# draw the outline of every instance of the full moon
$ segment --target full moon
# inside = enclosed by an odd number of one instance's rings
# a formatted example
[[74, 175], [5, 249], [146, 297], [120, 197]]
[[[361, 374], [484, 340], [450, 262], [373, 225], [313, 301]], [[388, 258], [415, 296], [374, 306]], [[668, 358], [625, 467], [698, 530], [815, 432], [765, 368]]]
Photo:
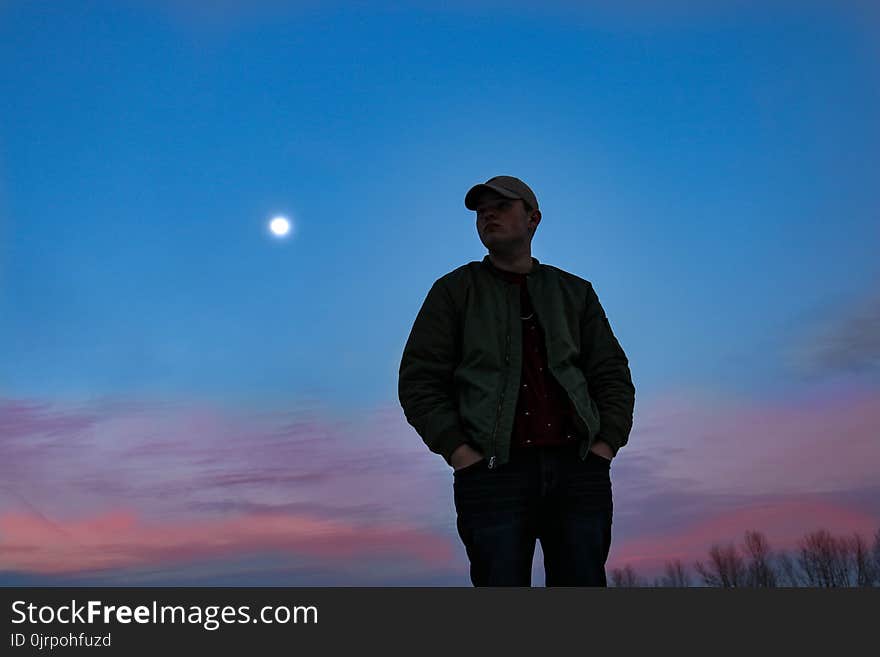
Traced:
[[271, 220], [269, 226], [270, 230], [275, 236], [280, 237], [286, 236], [290, 230], [290, 223], [288, 219], [279, 215]]

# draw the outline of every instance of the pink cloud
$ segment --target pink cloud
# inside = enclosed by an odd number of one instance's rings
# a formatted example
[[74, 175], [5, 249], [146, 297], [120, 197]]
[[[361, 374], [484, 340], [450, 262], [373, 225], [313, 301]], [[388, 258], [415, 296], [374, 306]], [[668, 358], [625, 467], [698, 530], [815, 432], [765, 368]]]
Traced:
[[615, 512], [613, 547], [608, 564], [613, 567], [631, 566], [656, 571], [667, 560], [678, 558], [691, 562], [704, 558], [713, 543], [741, 543], [746, 530], [763, 531], [776, 549], [791, 549], [806, 533], [823, 528], [838, 534], [861, 533], [869, 539], [880, 525], [880, 483], [875, 475], [880, 467], [880, 445], [875, 436], [880, 423], [880, 390], [832, 384], [814, 387], [804, 394], [772, 399], [749, 400], [682, 390], [643, 402], [637, 409], [637, 417], [629, 444], [612, 464]]
[[[356, 572], [362, 559], [400, 555], [388, 562], [417, 578], [419, 572], [466, 572], [467, 560], [456, 533], [451, 471], [438, 455], [430, 453], [394, 405], [353, 414], [311, 405], [287, 410], [223, 408], [197, 403], [151, 404], [105, 401], [72, 409], [43, 402], [0, 401], [0, 470], [0, 569], [17, 572], [71, 573], [145, 566], [158, 572], [189, 560], [205, 563], [215, 558], [244, 559], [267, 550], [308, 562], [311, 572]], [[749, 400], [682, 391], [639, 401], [631, 440], [612, 463], [615, 515], [610, 565], [656, 565], [681, 554], [700, 559], [713, 542], [740, 541], [746, 529], [761, 530], [782, 546], [817, 528], [869, 531], [880, 519], [876, 473], [880, 458], [875, 429], [880, 425], [880, 395], [874, 389], [825, 387], [797, 397]]]
[[[0, 427], [15, 426], [0, 442], [0, 457], [6, 475], [0, 493], [0, 570], [46, 573], [73, 573], [98, 569], [172, 565], [180, 560], [243, 557], [270, 549], [323, 567], [357, 562], [381, 555], [397, 555], [400, 570], [419, 563], [443, 570], [448, 564], [453, 544], [440, 521], [442, 474], [405, 425], [389, 426], [389, 415], [380, 410], [370, 416], [338, 421], [326, 409], [300, 408], [293, 411], [246, 411], [195, 404], [139, 404], [131, 401], [123, 403], [100, 402], [84, 414], [89, 423], [64, 421], [80, 415], [45, 404], [0, 404]], [[20, 409], [42, 408], [40, 416], [31, 411], [25, 423]], [[50, 428], [56, 437], [51, 444], [44, 439]], [[417, 488], [425, 492], [421, 499], [410, 493]]]
[[742, 544], [746, 531], [755, 530], [763, 533], [774, 550], [793, 552], [807, 532], [825, 528], [836, 535], [850, 535], [860, 533], [869, 540], [878, 527], [878, 516], [824, 501], [820, 498], [808, 499], [782, 499], [757, 502], [750, 506], [721, 512], [673, 532], [634, 537], [618, 547], [609, 561], [609, 569], [630, 564], [637, 570], [651, 572], [661, 570], [666, 561], [679, 559], [692, 569], [696, 559], [705, 562], [711, 545], [732, 543], [738, 546]]
[[[650, 460], [653, 475], [692, 493], [777, 495], [799, 493], [832, 492], [875, 484], [880, 460], [880, 445], [876, 431], [880, 424], [880, 393], [877, 389], [817, 387], [798, 397], [751, 400], [717, 396], [692, 391], [662, 397], [643, 403], [627, 455], [621, 462], [643, 458]], [[643, 418], [650, 431], [643, 437], [638, 430]]]
[[[193, 508], [203, 509], [227, 501], [245, 505], [269, 507], [294, 503], [349, 507], [353, 516], [367, 503], [395, 509], [393, 513], [419, 515], [400, 486], [409, 476], [404, 472], [377, 489], [376, 472], [394, 473], [408, 453], [417, 454], [418, 444], [399, 426], [395, 441], [383, 426], [372, 427], [370, 418], [353, 421], [331, 420], [332, 412], [316, 409], [301, 409], [294, 412], [258, 413], [193, 404], [155, 405], [141, 408], [132, 403], [124, 405], [106, 405], [90, 410], [88, 432], [73, 424], [68, 434], [49, 443], [45, 440], [43, 426], [62, 427], [68, 412], [60, 410], [54, 423], [47, 417], [12, 433], [0, 443], [5, 485], [0, 491], [0, 510], [38, 509], [47, 516], [66, 517], [88, 509], [99, 513], [122, 503], [148, 516], [186, 515]], [[8, 424], [8, 404], [0, 408], [0, 423]], [[398, 494], [397, 505], [386, 495]], [[431, 462], [421, 454], [420, 464]]]
[[5, 443], [23, 436], [55, 437], [68, 435], [73, 432], [81, 432], [89, 429], [97, 419], [93, 413], [79, 410], [61, 410], [48, 403], [30, 400], [4, 399], [0, 398], [0, 441]]
[[304, 515], [278, 514], [240, 515], [226, 520], [188, 520], [184, 522], [146, 523], [131, 511], [119, 510], [78, 520], [49, 523], [32, 515], [8, 513], [0, 516], [0, 569], [47, 574], [54, 574], [172, 563], [184, 560], [234, 556], [267, 551], [286, 553], [296, 557], [318, 560], [325, 565], [379, 556], [397, 555], [400, 559], [417, 560], [433, 566], [448, 564], [453, 548], [447, 539], [399, 524], [354, 523]]

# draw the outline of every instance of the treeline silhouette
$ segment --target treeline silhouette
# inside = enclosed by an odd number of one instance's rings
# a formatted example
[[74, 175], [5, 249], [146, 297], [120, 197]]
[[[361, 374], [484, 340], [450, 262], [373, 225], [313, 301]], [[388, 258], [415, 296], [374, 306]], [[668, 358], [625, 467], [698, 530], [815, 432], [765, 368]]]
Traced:
[[880, 587], [880, 528], [876, 531], [870, 544], [859, 534], [837, 537], [822, 528], [803, 537], [792, 552], [772, 550], [764, 534], [758, 531], [746, 531], [744, 542], [739, 547], [733, 543], [712, 545], [706, 560], [693, 562], [693, 574], [681, 560], [666, 561], [664, 574], [650, 581], [638, 575], [629, 564], [622, 568], [615, 568], [610, 572], [609, 587], [683, 587], [698, 586], [721, 587]]

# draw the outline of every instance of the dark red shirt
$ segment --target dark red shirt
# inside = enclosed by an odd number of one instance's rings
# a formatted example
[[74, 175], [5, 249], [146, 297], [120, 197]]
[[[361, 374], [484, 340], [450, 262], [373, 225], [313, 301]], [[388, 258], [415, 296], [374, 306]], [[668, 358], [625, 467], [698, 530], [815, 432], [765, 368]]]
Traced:
[[529, 297], [525, 274], [498, 270], [507, 281], [519, 284], [521, 299], [522, 343], [522, 372], [511, 443], [511, 450], [539, 446], [569, 444], [577, 441], [578, 437], [572, 417], [576, 411], [565, 390], [548, 369], [544, 334], [535, 314]]

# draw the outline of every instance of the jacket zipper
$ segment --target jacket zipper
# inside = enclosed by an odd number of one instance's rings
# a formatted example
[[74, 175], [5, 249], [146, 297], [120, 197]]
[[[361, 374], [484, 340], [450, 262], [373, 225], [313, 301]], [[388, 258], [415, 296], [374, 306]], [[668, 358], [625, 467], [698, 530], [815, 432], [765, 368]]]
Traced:
[[488, 465], [488, 469], [493, 469], [496, 462], [496, 437], [505, 395], [509, 372], [510, 350], [510, 319], [509, 296], [509, 291], [506, 289], [508, 305], [507, 312], [507, 330], [505, 352], [505, 371], [504, 380], [497, 410], [495, 425], [493, 429], [492, 444], [492, 455], [489, 460]]

